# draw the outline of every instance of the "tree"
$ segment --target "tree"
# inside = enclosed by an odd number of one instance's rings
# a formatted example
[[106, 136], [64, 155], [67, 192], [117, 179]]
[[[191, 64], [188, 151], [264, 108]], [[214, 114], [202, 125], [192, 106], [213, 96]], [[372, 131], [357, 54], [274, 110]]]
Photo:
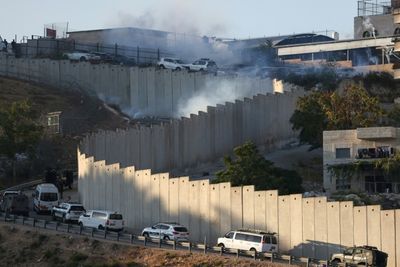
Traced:
[[234, 148], [235, 159], [233, 159], [229, 156], [224, 156], [225, 170], [217, 172], [217, 178], [213, 181], [214, 183], [227, 182], [231, 182], [232, 186], [254, 185], [257, 190], [278, 189], [281, 194], [299, 193], [303, 191], [301, 186], [302, 180], [300, 176], [294, 171], [285, 170], [274, 166], [273, 163], [267, 160], [260, 154], [255, 145], [251, 142], [246, 142], [244, 145]]
[[2, 106], [0, 109], [0, 154], [11, 160], [13, 171], [13, 178], [16, 179], [16, 157], [18, 154], [31, 153], [34, 149], [39, 140], [42, 133], [42, 127], [35, 123], [35, 115], [28, 101], [21, 101], [15, 102], [8, 106]]
[[299, 138], [301, 143], [307, 143], [311, 145], [311, 149], [314, 149], [320, 147], [322, 143], [322, 134], [323, 130], [327, 128], [328, 119], [320, 103], [325, 94], [327, 93], [315, 92], [307, 96], [300, 98], [297, 103], [297, 108], [289, 121], [292, 123], [292, 128], [299, 131]]
[[299, 138], [301, 143], [309, 143], [312, 149], [322, 146], [322, 134], [324, 130], [338, 130], [353, 129], [359, 127], [370, 127], [379, 124], [379, 119], [384, 114], [377, 98], [369, 96], [368, 92], [362, 86], [350, 85], [343, 89], [341, 93], [337, 91], [333, 92], [314, 92], [298, 100], [296, 109], [290, 120], [294, 129], [299, 131]]

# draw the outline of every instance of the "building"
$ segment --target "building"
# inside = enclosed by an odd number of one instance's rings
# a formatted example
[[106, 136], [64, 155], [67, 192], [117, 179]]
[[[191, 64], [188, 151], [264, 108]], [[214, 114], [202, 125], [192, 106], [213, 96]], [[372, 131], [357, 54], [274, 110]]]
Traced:
[[397, 27], [393, 21], [392, 12], [392, 7], [390, 2], [386, 1], [381, 1], [360, 0], [358, 3], [358, 11], [357, 15], [354, 19], [354, 39], [358, 39], [374, 37], [389, 37], [395, 35], [400, 34], [400, 28]]
[[378, 163], [395, 163], [397, 158], [396, 153], [400, 148], [400, 128], [388, 127], [373, 127], [371, 128], [361, 128], [349, 130], [324, 131], [323, 136], [323, 156], [324, 176], [323, 174], [324, 187], [329, 193], [345, 190], [374, 192], [400, 192], [400, 182], [394, 182], [400, 174], [389, 172]]

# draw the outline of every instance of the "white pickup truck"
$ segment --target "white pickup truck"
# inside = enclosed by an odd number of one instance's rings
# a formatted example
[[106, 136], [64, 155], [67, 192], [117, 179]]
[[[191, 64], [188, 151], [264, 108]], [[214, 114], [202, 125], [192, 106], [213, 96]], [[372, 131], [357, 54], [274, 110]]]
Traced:
[[85, 213], [85, 210], [82, 204], [76, 203], [61, 203], [59, 206], [53, 207], [52, 212], [52, 216], [54, 220], [56, 219], [60, 219], [64, 222], [71, 221], [78, 221], [78, 220], [80, 216], [81, 215]]

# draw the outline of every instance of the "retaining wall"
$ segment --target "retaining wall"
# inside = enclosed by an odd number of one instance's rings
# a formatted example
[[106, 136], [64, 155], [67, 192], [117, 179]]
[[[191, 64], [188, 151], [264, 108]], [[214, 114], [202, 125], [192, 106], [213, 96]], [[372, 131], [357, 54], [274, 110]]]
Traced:
[[198, 164], [212, 161], [232, 152], [233, 148], [250, 140], [259, 145], [263, 145], [267, 151], [277, 147], [291, 139], [296, 137], [289, 120], [294, 111], [298, 97], [305, 93], [301, 90], [296, 90], [292, 93], [276, 94], [259, 94], [250, 99], [238, 100], [234, 102], [207, 108], [207, 112], [200, 112], [196, 114], [191, 114], [190, 118], [185, 117], [162, 124], [149, 127], [139, 127], [114, 131], [104, 131], [88, 134], [81, 143], [81, 149], [83, 153], [93, 156], [97, 159], [105, 160], [108, 164], [117, 163], [124, 167], [133, 165], [139, 169], [151, 169], [155, 171], [168, 171], [190, 167], [194, 167]]
[[389, 254], [388, 266], [400, 266], [400, 210], [381, 210], [381, 206], [353, 206], [353, 202], [328, 202], [326, 197], [304, 198], [300, 195], [279, 196], [277, 191], [255, 191], [253, 186], [233, 187], [228, 183], [210, 184], [208, 179], [192, 181], [187, 177], [170, 177], [168, 173], [152, 173], [150, 169], [141, 170], [131, 166], [122, 169], [119, 164], [108, 164], [104, 161], [95, 161], [93, 157], [87, 157], [78, 151], [79, 178], [78, 185], [81, 201], [87, 209], [104, 209], [120, 211], [125, 217], [126, 225], [138, 231], [159, 221], [177, 221], [189, 228], [192, 241], [203, 242], [205, 237], [210, 245], [215, 245], [216, 239], [232, 229], [243, 228], [255, 228], [278, 233], [280, 252], [321, 259], [327, 259], [331, 253], [337, 252], [347, 246], [360, 245], [376, 246]]
[[86, 62], [72, 62], [68, 60], [61, 60], [16, 58], [0, 53], [0, 75], [46, 84], [58, 88], [78, 88], [98, 96], [108, 102], [120, 105], [121, 109], [128, 110], [134, 114], [153, 115], [167, 117], [176, 116], [179, 104], [203, 90], [209, 84], [217, 85], [226, 82], [235, 85], [231, 93], [237, 93], [244, 97], [250, 97], [258, 93], [264, 93], [273, 92], [278, 85], [272, 84], [272, 80], [244, 77], [236, 77], [216, 76], [199, 72], [191, 73], [185, 71], [158, 70], [153, 67], [147, 68], [131, 67], [107, 64], [93, 64]]

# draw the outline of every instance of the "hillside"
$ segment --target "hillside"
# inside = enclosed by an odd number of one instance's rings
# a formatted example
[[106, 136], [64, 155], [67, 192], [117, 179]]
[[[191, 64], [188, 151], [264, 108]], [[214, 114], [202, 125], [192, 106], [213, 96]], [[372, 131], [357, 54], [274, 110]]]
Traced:
[[205, 255], [198, 253], [190, 253], [182, 251], [177, 251], [157, 249], [152, 249], [136, 246], [121, 245], [110, 242], [105, 242], [82, 237], [64, 234], [57, 234], [53, 232], [42, 231], [38, 232], [30, 227], [18, 226], [11, 226], [0, 222], [0, 255], [2, 259], [0, 266], [90, 266], [117, 267], [129, 266], [133, 267], [146, 266], [169, 266], [173, 267], [186, 266], [206, 267], [219, 266], [260, 266], [283, 267], [288, 265], [280, 264], [274, 264], [267, 262], [254, 261], [250, 259], [237, 259], [234, 257], [222, 257], [215, 255]]
[[60, 111], [67, 117], [68, 125], [68, 131], [61, 134], [54, 135], [46, 134], [41, 141], [36, 151], [35, 160], [28, 162], [18, 162], [18, 180], [11, 182], [10, 175], [10, 168], [9, 163], [5, 160], [0, 160], [0, 188], [9, 186], [14, 183], [43, 177], [43, 171], [48, 167], [53, 167], [60, 170], [67, 168], [76, 169], [76, 148], [83, 134], [100, 129], [109, 130], [114, 130], [117, 128], [126, 128], [129, 122], [116, 111], [107, 106], [100, 100], [95, 97], [88, 95], [76, 88], [69, 90], [61, 90], [57, 88], [24, 82], [17, 80], [0, 77], [0, 106], [8, 105], [14, 101], [29, 100], [32, 106], [33, 110], [41, 124], [46, 125], [46, 113]]

